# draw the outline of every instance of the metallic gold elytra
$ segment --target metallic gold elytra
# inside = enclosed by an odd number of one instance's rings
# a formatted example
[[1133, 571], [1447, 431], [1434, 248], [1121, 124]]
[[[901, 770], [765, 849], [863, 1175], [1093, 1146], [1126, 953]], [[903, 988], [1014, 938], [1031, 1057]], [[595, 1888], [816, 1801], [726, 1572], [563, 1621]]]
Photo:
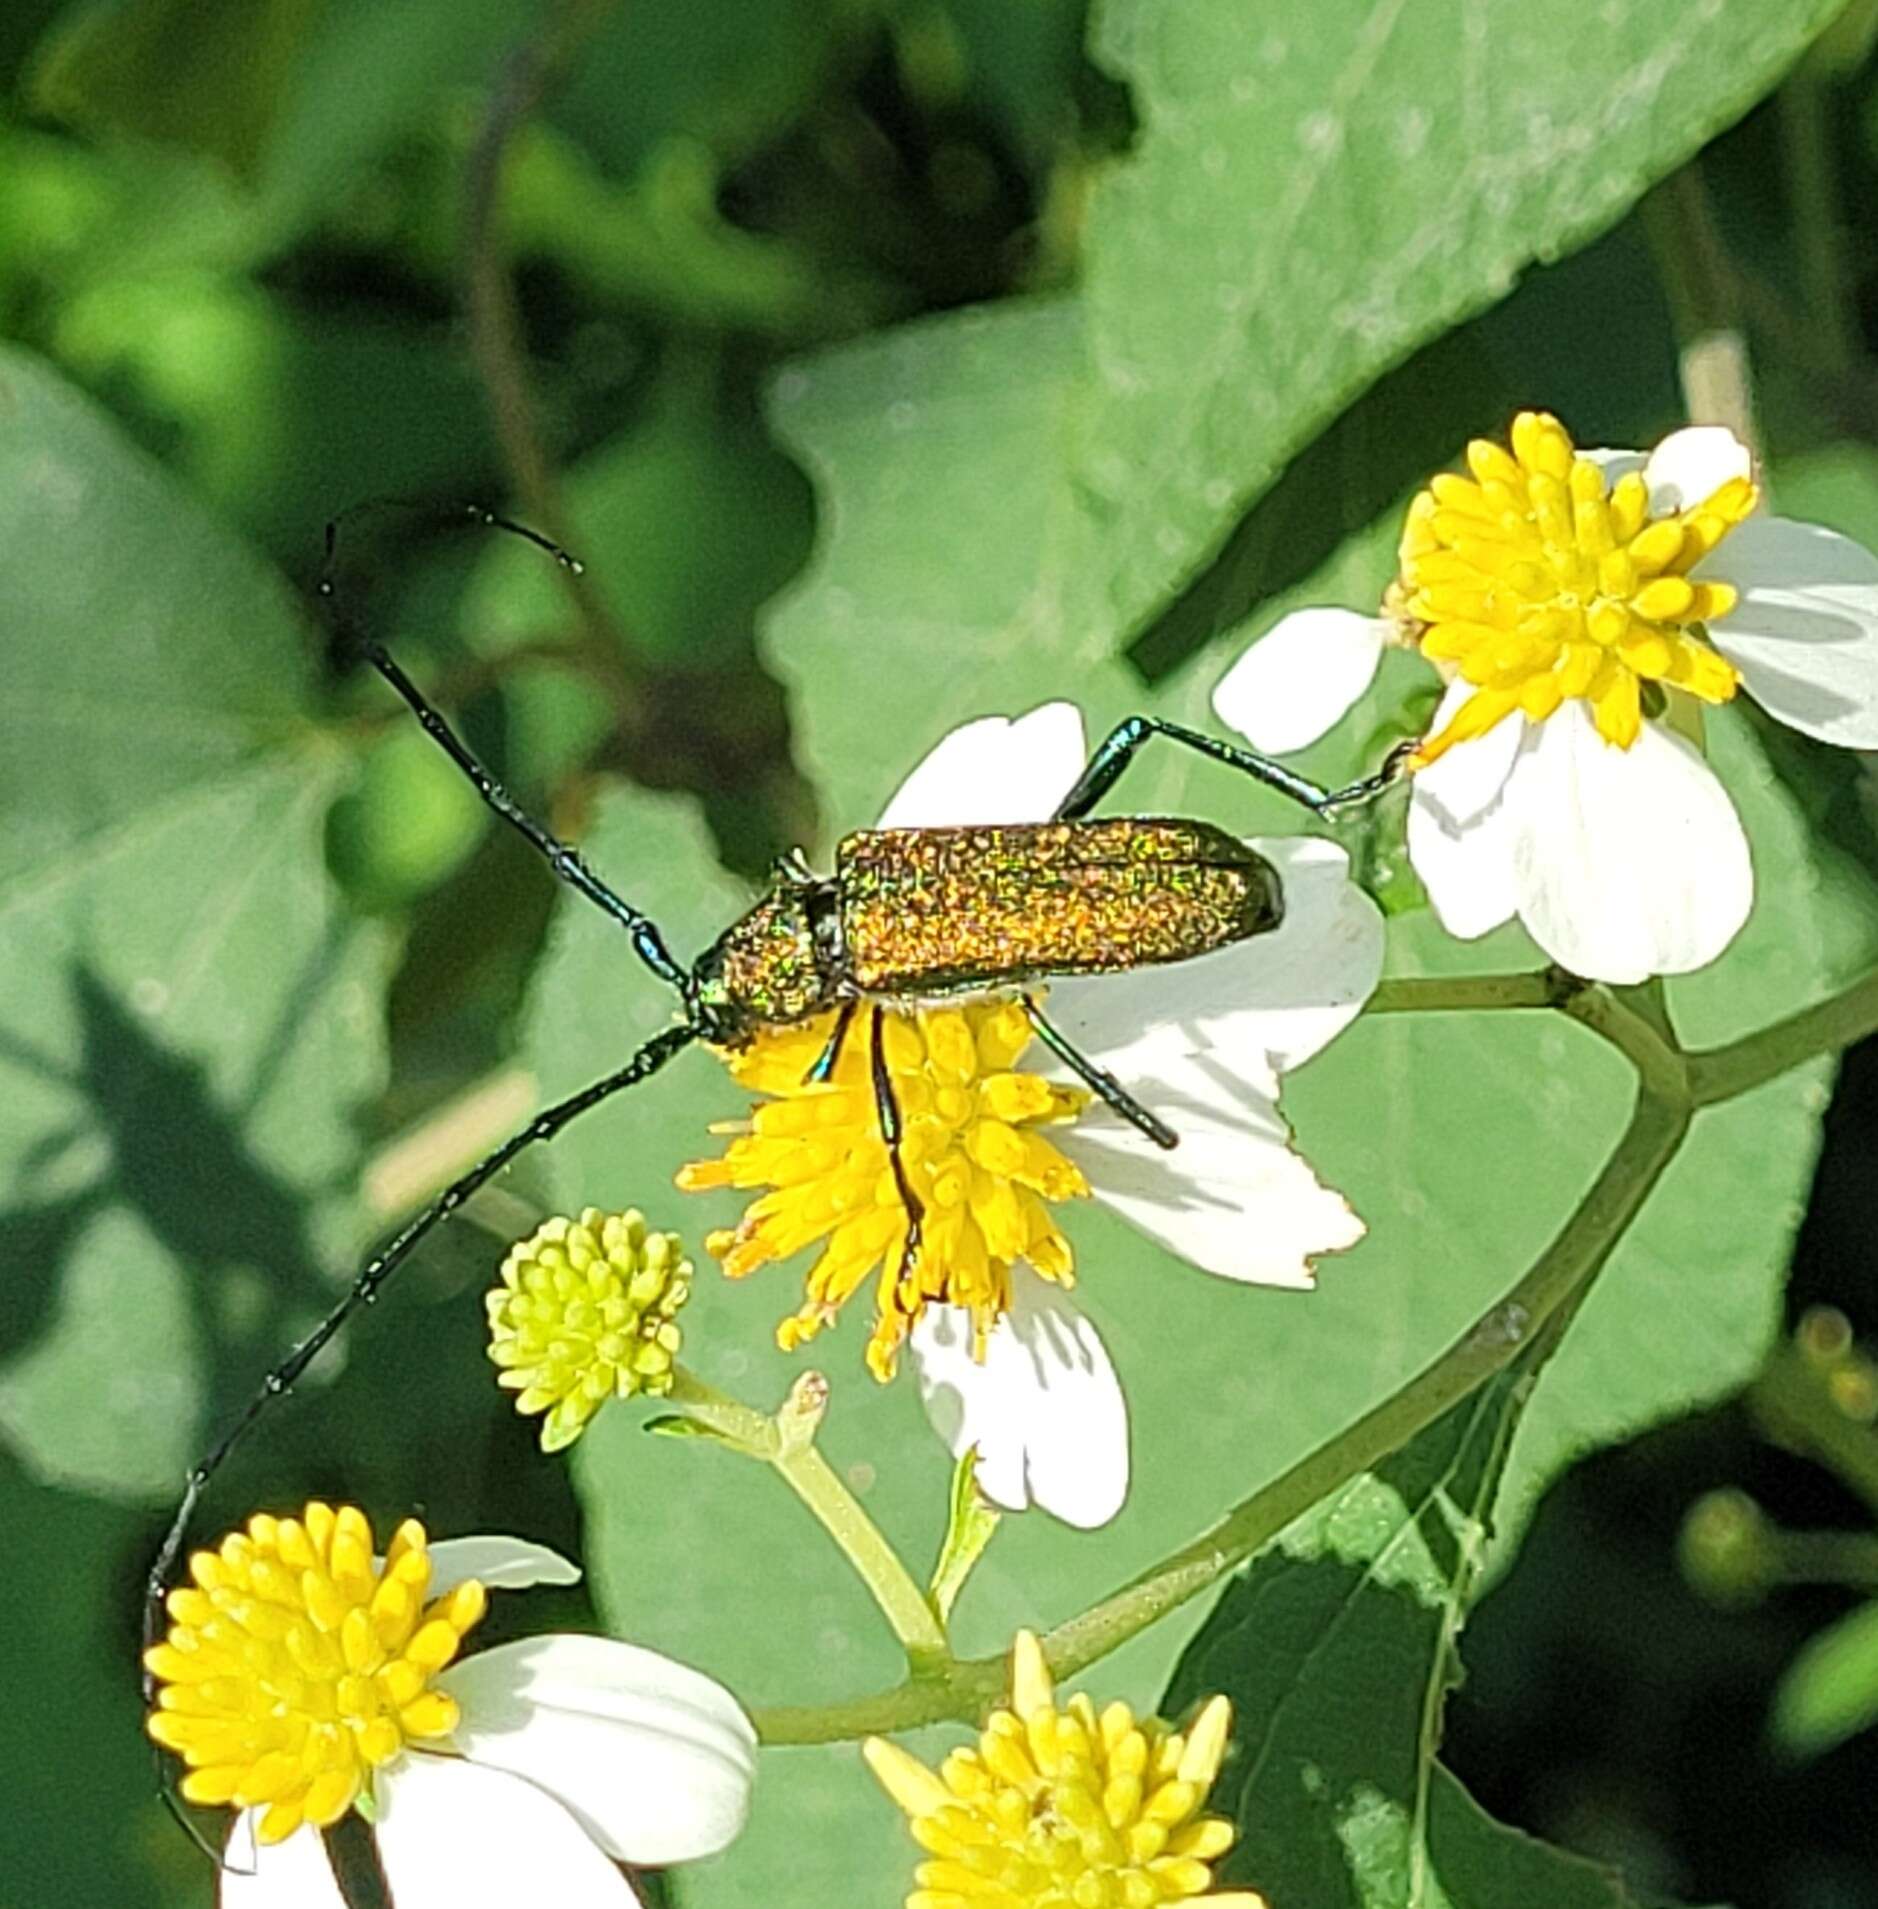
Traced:
[[1279, 881], [1269, 863], [1236, 838], [1201, 821], [1117, 817], [1101, 822], [865, 831], [845, 837], [836, 852], [842, 931], [853, 984], [865, 992], [939, 994], [1003, 978], [1108, 973], [1188, 959], [1276, 927], [1282, 912]]

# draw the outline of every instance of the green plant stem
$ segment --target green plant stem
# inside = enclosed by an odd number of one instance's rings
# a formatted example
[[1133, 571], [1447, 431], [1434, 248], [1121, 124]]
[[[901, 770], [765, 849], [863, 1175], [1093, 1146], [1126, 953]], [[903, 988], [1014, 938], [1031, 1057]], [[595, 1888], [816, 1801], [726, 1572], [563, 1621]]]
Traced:
[[1566, 990], [1579, 985], [1552, 969], [1502, 975], [1413, 977], [1382, 980], [1365, 1006], [1365, 1014], [1549, 1008], [1559, 1006]]
[[931, 1664], [949, 1658], [944, 1633], [930, 1604], [882, 1533], [813, 1443], [811, 1429], [791, 1436], [783, 1422], [726, 1397], [682, 1367], [676, 1370], [670, 1399], [740, 1452], [768, 1463], [827, 1531], [867, 1589], [903, 1646], [917, 1677]]
[[1829, 85], [1809, 72], [1805, 61], [1774, 98], [1793, 214], [1793, 234], [1799, 269], [1800, 307], [1814, 331], [1821, 360], [1830, 371], [1843, 372], [1857, 363], [1859, 351], [1844, 257], [1845, 238], [1840, 213], [1840, 196], [1828, 117]]
[[1800, 1346], [1789, 1343], [1770, 1360], [1749, 1391], [1749, 1402], [1755, 1415], [1773, 1438], [1818, 1460], [1878, 1515], [1878, 1431], [1848, 1415], [1833, 1398], [1827, 1376]]
[[1777, 1532], [1773, 1539], [1777, 1555], [1777, 1583], [1784, 1585], [1820, 1584], [1845, 1586], [1868, 1592], [1878, 1591], [1878, 1534], [1852, 1531]]
[[1813, 1058], [1836, 1051], [1878, 1031], [1878, 970], [1838, 994], [1756, 1032], [1687, 1058], [1690, 1091], [1697, 1106], [1714, 1105], [1755, 1089]]
[[[1319, 1499], [1377, 1464], [1523, 1352], [1558, 1309], [1577, 1298], [1607, 1259], [1688, 1131], [1689, 1109], [1641, 1090], [1631, 1121], [1599, 1175], [1554, 1240], [1512, 1291], [1485, 1312], [1459, 1340], [1405, 1387], [1226, 1514], [1219, 1522], [1150, 1571], [1043, 1638], [1046, 1655], [1055, 1673], [1068, 1676], [1100, 1658], [1237, 1567]], [[1008, 1675], [1002, 1658], [950, 1662], [886, 1692], [844, 1704], [762, 1710], [754, 1716], [762, 1741], [775, 1744], [832, 1742], [947, 1720], [972, 1721], [997, 1699]]]
[[[1697, 1111], [1750, 1091], [1788, 1071], [1878, 1030], [1878, 970], [1817, 1005], [1740, 1039], [1694, 1054], [1681, 1049], [1658, 1003], [1643, 989], [1615, 993], [1548, 970], [1527, 974], [1403, 979], [1383, 983], [1369, 1004], [1374, 1012], [1550, 1009], [1568, 1016], [1626, 1056], [1638, 1071], [1638, 1097], [1628, 1125], [1595, 1181], [1548, 1247], [1516, 1285], [1407, 1385], [1142, 1576], [1049, 1633], [1043, 1643], [1053, 1671], [1067, 1677], [1100, 1658], [1234, 1570], [1313, 1504], [1381, 1461], [1572, 1315], [1680, 1146]], [[896, 1621], [916, 1671], [896, 1688], [838, 1704], [761, 1709], [754, 1716], [765, 1744], [825, 1744], [947, 1721], [973, 1722], [999, 1699], [1008, 1675], [1003, 1657], [955, 1661], [940, 1650], [922, 1656]], [[924, 1598], [869, 1524], [905, 1591], [924, 1608]], [[857, 1563], [884, 1610], [887, 1606], [873, 1577]], [[1874, 1503], [1878, 1503], [1877, 1463], [1868, 1472]]]

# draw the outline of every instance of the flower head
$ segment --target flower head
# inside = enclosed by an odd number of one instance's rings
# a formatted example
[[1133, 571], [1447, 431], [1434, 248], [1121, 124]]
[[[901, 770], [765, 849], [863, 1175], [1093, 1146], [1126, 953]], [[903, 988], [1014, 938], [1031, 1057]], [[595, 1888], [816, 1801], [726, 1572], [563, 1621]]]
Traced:
[[[1086, 1198], [1107, 1205], [1193, 1263], [1234, 1280], [1299, 1287], [1314, 1283], [1313, 1256], [1353, 1245], [1362, 1224], [1292, 1149], [1277, 1103], [1281, 1074], [1322, 1048], [1360, 1009], [1381, 971], [1381, 917], [1350, 881], [1342, 850], [1322, 841], [1256, 842], [1284, 889], [1283, 925], [1187, 962], [1051, 982], [1050, 1022], [1179, 1136], [1171, 1152], [1154, 1143], [1036, 1046], [1022, 1004], [1004, 995], [931, 1005], [897, 1004], [883, 1018], [883, 1062], [902, 1123], [901, 1167], [924, 1212], [918, 1253], [904, 1257], [908, 1212], [883, 1138], [872, 1078], [871, 1009], [855, 1015], [830, 1080], [809, 1080], [831, 1023], [765, 1031], [723, 1058], [739, 1083], [765, 1098], [729, 1134], [724, 1156], [686, 1168], [681, 1186], [762, 1190], [739, 1223], [706, 1242], [733, 1275], [813, 1250], [806, 1301], [780, 1328], [784, 1345], [799, 1344], [872, 1278], [877, 1299], [868, 1361], [883, 1379], [909, 1345], [929, 1415], [955, 1454], [976, 1448], [980, 1489], [1009, 1509], [1038, 1503], [1076, 1525], [1102, 1524], [1120, 1508], [1128, 1482], [1126, 1409], [1101, 1337], [1067, 1297], [1077, 1266], [1063, 1218]], [[914, 771], [881, 820], [887, 828], [1045, 821], [1075, 780], [1085, 756], [1079, 713], [1056, 703], [1015, 721], [991, 717], [951, 732]]]
[[1087, 1180], [1047, 1131], [1074, 1121], [1091, 1096], [1016, 1067], [1033, 1036], [1021, 1003], [1009, 999], [892, 1011], [881, 1019], [884, 1062], [905, 1127], [901, 1166], [924, 1211], [921, 1244], [903, 1280], [909, 1219], [881, 1132], [872, 1086], [872, 1026], [867, 1016], [854, 1027], [827, 1083], [807, 1078], [833, 1027], [834, 1014], [762, 1035], [724, 1059], [738, 1083], [766, 1096], [749, 1121], [716, 1128], [735, 1135], [722, 1158], [687, 1166], [678, 1183], [688, 1189], [770, 1187], [734, 1231], [712, 1235], [706, 1245], [734, 1278], [819, 1243], [803, 1307], [780, 1325], [777, 1338], [786, 1351], [813, 1336], [870, 1274], [878, 1271], [876, 1320], [866, 1357], [877, 1378], [891, 1378], [909, 1331], [930, 1303], [959, 1306], [970, 1314], [976, 1349], [1012, 1305], [1012, 1266], [1021, 1258], [1052, 1282], [1073, 1284], [1074, 1254], [1051, 1215], [1052, 1204], [1090, 1195]]
[[1642, 471], [1627, 469], [1613, 486], [1602, 463], [1578, 453], [1561, 424], [1547, 413], [1525, 412], [1514, 419], [1510, 451], [1484, 439], [1468, 445], [1469, 477], [1439, 474], [1410, 506], [1400, 548], [1399, 613], [1416, 626], [1423, 655], [1452, 667], [1472, 692], [1418, 751], [1417, 763], [1431, 764], [1457, 742], [1482, 734], [1514, 710], [1541, 722], [1569, 699], [1582, 701], [1604, 741], [1627, 750], [1640, 736], [1643, 683], [1667, 684], [1713, 705], [1734, 697], [1739, 673], [1703, 639], [1704, 625], [1734, 609], [1740, 593], [1727, 582], [1694, 580], [1689, 573], [1753, 512], [1759, 494], [1746, 473], [1727, 476], [1703, 499], [1678, 509], [1667, 499], [1657, 509]]
[[907, 1908], [1081, 1909], [1096, 1903], [1140, 1909], [1197, 1898], [1233, 1909], [1265, 1909], [1265, 1898], [1248, 1891], [1211, 1892], [1212, 1865], [1233, 1843], [1236, 1831], [1227, 1819], [1201, 1813], [1230, 1739], [1231, 1708], [1223, 1695], [1209, 1699], [1184, 1735], [1117, 1702], [1100, 1711], [1080, 1692], [1060, 1706], [1039, 1645], [1032, 1633], [1020, 1632], [1013, 1648], [1011, 1701], [989, 1717], [976, 1747], [952, 1752], [935, 1773], [883, 1738], [868, 1739], [863, 1750], [877, 1779], [901, 1808], [930, 1859], [920, 1864]]
[[500, 1272], [500, 1284], [485, 1295], [491, 1334], [488, 1356], [499, 1366], [498, 1384], [517, 1392], [516, 1409], [523, 1414], [546, 1413], [539, 1438], [544, 1451], [571, 1445], [606, 1398], [669, 1393], [681, 1335], [675, 1317], [689, 1295], [692, 1268], [675, 1233], [649, 1231], [637, 1209], [609, 1215], [588, 1207], [577, 1220], [554, 1217], [509, 1251]]
[[1747, 691], [1775, 718], [1829, 743], [1878, 748], [1878, 558], [1831, 531], [1757, 514], [1749, 452], [1723, 428], [1677, 431], [1649, 454], [1578, 450], [1555, 417], [1531, 411], [1514, 420], [1510, 449], [1482, 440], [1467, 447], [1468, 475], [1438, 475], [1411, 505], [1382, 619], [1322, 608], [1288, 616], [1226, 674], [1213, 698], [1218, 715], [1261, 747], [1283, 752], [1313, 742], [1367, 689], [1387, 642], [1416, 646], [1450, 684], [1416, 757], [1408, 836], [1410, 856], [1445, 926], [1470, 939], [1516, 916], [1553, 960], [1586, 977], [1625, 982], [1702, 967], [1727, 947], [1752, 906], [1752, 871], [1739, 817], [1696, 746], [1700, 709]]
[[575, 1581], [579, 1572], [551, 1551], [503, 1536], [429, 1542], [422, 1524], [407, 1519], [380, 1558], [363, 1512], [311, 1502], [297, 1519], [258, 1515], [215, 1548], [191, 1556], [190, 1583], [169, 1594], [170, 1631], [144, 1658], [159, 1687], [148, 1731], [187, 1765], [181, 1788], [188, 1801], [236, 1808], [224, 1902], [343, 1907], [318, 1831], [355, 1809], [373, 1822], [393, 1890], [423, 1899], [491, 1900], [505, 1888], [565, 1890], [569, 1899], [627, 1905], [637, 1900], [614, 1864], [676, 1862], [716, 1851], [734, 1838], [746, 1814], [756, 1739], [738, 1704], [713, 1681], [648, 1651], [598, 1637], [538, 1637], [455, 1660], [492, 1590]]

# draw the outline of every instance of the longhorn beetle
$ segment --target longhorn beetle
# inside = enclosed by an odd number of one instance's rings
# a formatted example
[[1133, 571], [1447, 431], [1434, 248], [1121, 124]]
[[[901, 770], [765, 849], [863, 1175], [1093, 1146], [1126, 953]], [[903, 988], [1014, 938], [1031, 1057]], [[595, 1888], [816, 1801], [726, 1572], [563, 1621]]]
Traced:
[[[836, 844], [833, 874], [819, 878], [798, 855], [780, 862], [771, 888], [688, 967], [672, 956], [659, 929], [505, 791], [379, 641], [362, 636], [358, 648], [467, 778], [487, 806], [544, 857], [552, 872], [621, 927], [640, 961], [676, 994], [682, 1019], [648, 1039], [622, 1067], [536, 1115], [407, 1222], [359, 1271], [346, 1294], [282, 1361], [189, 1477], [146, 1581], [144, 1644], [158, 1640], [168, 1582], [202, 1491], [270, 1400], [288, 1391], [355, 1310], [370, 1302], [423, 1238], [529, 1146], [549, 1140], [581, 1114], [649, 1078], [692, 1043], [737, 1048], [759, 1032], [836, 1010], [831, 1032], [807, 1079], [829, 1080], [858, 1011], [866, 1005], [872, 1032], [871, 1080], [880, 1133], [908, 1223], [899, 1276], [906, 1279], [919, 1251], [922, 1209], [901, 1160], [902, 1123], [881, 1041], [881, 1022], [891, 1003], [986, 990], [1014, 990], [1041, 1042], [1103, 1101], [1163, 1149], [1179, 1137], [1108, 1072], [1080, 1053], [1046, 1017], [1029, 985], [1046, 977], [1116, 972], [1189, 959], [1275, 929], [1284, 915], [1279, 874], [1266, 859], [1214, 823], [1186, 818], [1089, 816], [1150, 738], [1163, 738], [1237, 770], [1319, 816], [1370, 801], [1399, 778], [1414, 742], [1397, 746], [1375, 774], [1332, 791], [1272, 761], [1159, 717], [1132, 715], [1107, 734], [1046, 823], [855, 831]], [[474, 521], [522, 537], [577, 574], [581, 563], [547, 537], [474, 506]], [[356, 511], [327, 525], [320, 597], [332, 603], [339, 529]]]

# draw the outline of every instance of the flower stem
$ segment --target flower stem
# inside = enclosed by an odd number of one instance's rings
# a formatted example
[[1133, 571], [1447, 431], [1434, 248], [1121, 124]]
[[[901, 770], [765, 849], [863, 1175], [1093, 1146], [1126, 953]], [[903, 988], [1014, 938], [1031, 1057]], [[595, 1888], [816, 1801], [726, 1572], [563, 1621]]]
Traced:
[[[1519, 1283], [1428, 1368], [1354, 1424], [1230, 1511], [1215, 1525], [1138, 1579], [1054, 1630], [1042, 1640], [1052, 1670], [1072, 1675], [1217, 1582], [1318, 1500], [1377, 1464], [1522, 1353], [1560, 1309], [1575, 1304], [1607, 1259], [1682, 1142], [1691, 1119], [1687, 1101], [1664, 1100], [1642, 1086], [1630, 1123], [1599, 1175], [1554, 1240]], [[950, 1662], [888, 1691], [848, 1703], [758, 1711], [755, 1720], [763, 1742], [799, 1744], [837, 1741], [952, 1719], [970, 1722], [996, 1699], [1008, 1674], [1002, 1658]]]
[[779, 1413], [771, 1418], [720, 1393], [681, 1366], [675, 1370], [671, 1400], [735, 1449], [769, 1464], [823, 1526], [868, 1590], [904, 1649], [916, 1678], [949, 1659], [946, 1637], [930, 1604], [886, 1538], [814, 1444], [814, 1433], [826, 1400], [826, 1382], [818, 1373], [803, 1374]]
[[1777, 1352], [1750, 1388], [1749, 1403], [1766, 1431], [1781, 1443], [1804, 1452], [1823, 1464], [1874, 1513], [1878, 1515], [1878, 1435], [1869, 1424], [1849, 1415], [1836, 1398], [1821, 1367], [1798, 1344], [1789, 1344]]
[[1572, 988], [1580, 985], [1556, 970], [1499, 975], [1410, 977], [1381, 980], [1365, 1007], [1365, 1013], [1385, 1013], [1549, 1008], [1558, 1006]]
[[1816, 1057], [1836, 1051], [1878, 1031], [1878, 970], [1838, 994], [1760, 1030], [1719, 1047], [1689, 1056], [1690, 1090], [1697, 1106], [1713, 1105], [1741, 1095]]
[[[1533, 1345], [1541, 1332], [1564, 1327], [1683, 1142], [1696, 1110], [1740, 1095], [1878, 1030], [1878, 970], [1825, 1001], [1754, 1033], [1704, 1052], [1687, 1053], [1647, 994], [1606, 990], [1549, 970], [1516, 975], [1412, 978], [1382, 983], [1368, 1006], [1377, 1012], [1551, 1008], [1572, 1018], [1625, 1055], [1638, 1072], [1638, 1095], [1629, 1123], [1595, 1181], [1552, 1241], [1517, 1284], [1426, 1369], [1348, 1428], [1233, 1508], [1213, 1526], [1140, 1577], [1049, 1633], [1042, 1641], [1053, 1672], [1066, 1677], [1104, 1656], [1235, 1569], [1320, 1499], [1383, 1460]], [[894, 1689], [839, 1704], [774, 1708], [754, 1713], [759, 1736], [765, 1744], [825, 1744], [951, 1720], [974, 1722], [999, 1699], [1009, 1676], [1004, 1658], [954, 1660], [939, 1649], [923, 1656], [897, 1622], [915, 1673]], [[913, 1598], [924, 1603], [895, 1558], [893, 1568]], [[1864, 1482], [1878, 1494], [1878, 1461]]]

